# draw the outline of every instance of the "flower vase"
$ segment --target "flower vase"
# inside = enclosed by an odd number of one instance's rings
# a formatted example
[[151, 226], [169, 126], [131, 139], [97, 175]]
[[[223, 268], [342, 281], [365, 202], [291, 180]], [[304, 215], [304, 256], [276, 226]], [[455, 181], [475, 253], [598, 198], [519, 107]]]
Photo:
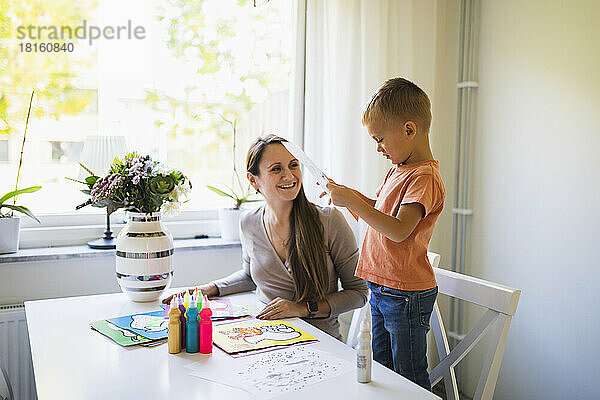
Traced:
[[160, 213], [128, 213], [128, 221], [117, 237], [116, 242], [116, 276], [122, 291], [132, 300], [138, 302], [145, 302], [157, 300], [170, 285], [173, 273], [173, 265], [172, 261], [174, 249], [172, 236], [166, 229], [161, 221]]

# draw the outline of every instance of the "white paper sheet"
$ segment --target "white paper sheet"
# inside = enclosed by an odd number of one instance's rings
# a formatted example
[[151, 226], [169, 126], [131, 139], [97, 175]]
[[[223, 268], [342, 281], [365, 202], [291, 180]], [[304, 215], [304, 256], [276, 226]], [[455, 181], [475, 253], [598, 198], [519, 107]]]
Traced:
[[233, 360], [228, 361], [230, 373], [224, 376], [221, 368], [203, 368], [202, 363], [195, 363], [187, 367], [193, 370], [190, 375], [230, 386], [234, 386], [261, 398], [268, 399], [288, 393], [299, 391], [306, 387], [335, 377], [354, 370], [354, 364], [326, 352], [310, 348], [310, 346], [298, 346]]
[[328, 182], [328, 178], [306, 154], [301, 148], [294, 144], [290, 142], [283, 142], [283, 144], [286, 148], [300, 163], [306, 167], [306, 168], [317, 181], [323, 190], [329, 193], [329, 192], [326, 186]]

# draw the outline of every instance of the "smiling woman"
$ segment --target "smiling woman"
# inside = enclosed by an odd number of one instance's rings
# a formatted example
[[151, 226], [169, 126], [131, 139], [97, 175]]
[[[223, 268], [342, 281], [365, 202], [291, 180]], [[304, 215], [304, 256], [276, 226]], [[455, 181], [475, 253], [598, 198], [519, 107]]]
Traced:
[[[340, 340], [338, 314], [365, 305], [367, 292], [366, 283], [353, 275], [359, 255], [354, 235], [342, 214], [334, 208], [320, 207], [309, 202], [304, 193], [299, 162], [282, 144], [286, 140], [271, 134], [255, 141], [250, 147], [247, 158], [247, 176], [252, 186], [264, 196], [266, 204], [257, 209], [249, 211], [242, 217], [240, 225], [240, 238], [242, 246], [242, 269], [227, 277], [201, 286], [202, 292], [208, 295], [225, 295], [237, 292], [256, 289], [258, 297], [267, 305], [256, 317], [264, 319], [276, 319], [290, 317], [300, 317]], [[343, 290], [337, 289], [340, 281]]]

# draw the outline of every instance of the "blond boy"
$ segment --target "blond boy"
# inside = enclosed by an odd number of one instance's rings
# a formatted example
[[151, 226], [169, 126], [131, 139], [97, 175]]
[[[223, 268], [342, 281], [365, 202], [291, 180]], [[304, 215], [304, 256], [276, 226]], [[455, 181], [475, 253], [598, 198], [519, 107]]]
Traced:
[[362, 121], [368, 132], [377, 144], [377, 150], [393, 164], [376, 193], [377, 199], [371, 199], [357, 191], [331, 181], [327, 186], [334, 204], [348, 208], [362, 218], [368, 225], [359, 260], [356, 275], [367, 280], [371, 293], [370, 307], [372, 312], [373, 356], [375, 360], [431, 391], [427, 365], [427, 350], [426, 335], [429, 329], [429, 320], [437, 294], [437, 286], [433, 270], [427, 258], [427, 248], [437, 219], [443, 208], [445, 191], [439, 171], [439, 164], [434, 158], [429, 145], [429, 130], [431, 122], [430, 102], [428, 96], [417, 85], [403, 78], [395, 78], [386, 81], [373, 97], [363, 113]]

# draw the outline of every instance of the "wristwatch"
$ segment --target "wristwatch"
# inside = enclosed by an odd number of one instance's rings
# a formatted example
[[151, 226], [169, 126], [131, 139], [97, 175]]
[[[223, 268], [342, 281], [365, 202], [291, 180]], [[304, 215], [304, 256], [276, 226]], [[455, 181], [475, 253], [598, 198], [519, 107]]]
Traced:
[[318, 312], [319, 311], [318, 307], [318, 303], [315, 301], [309, 301], [305, 304], [307, 305], [308, 313], [308, 318], [314, 318]]

